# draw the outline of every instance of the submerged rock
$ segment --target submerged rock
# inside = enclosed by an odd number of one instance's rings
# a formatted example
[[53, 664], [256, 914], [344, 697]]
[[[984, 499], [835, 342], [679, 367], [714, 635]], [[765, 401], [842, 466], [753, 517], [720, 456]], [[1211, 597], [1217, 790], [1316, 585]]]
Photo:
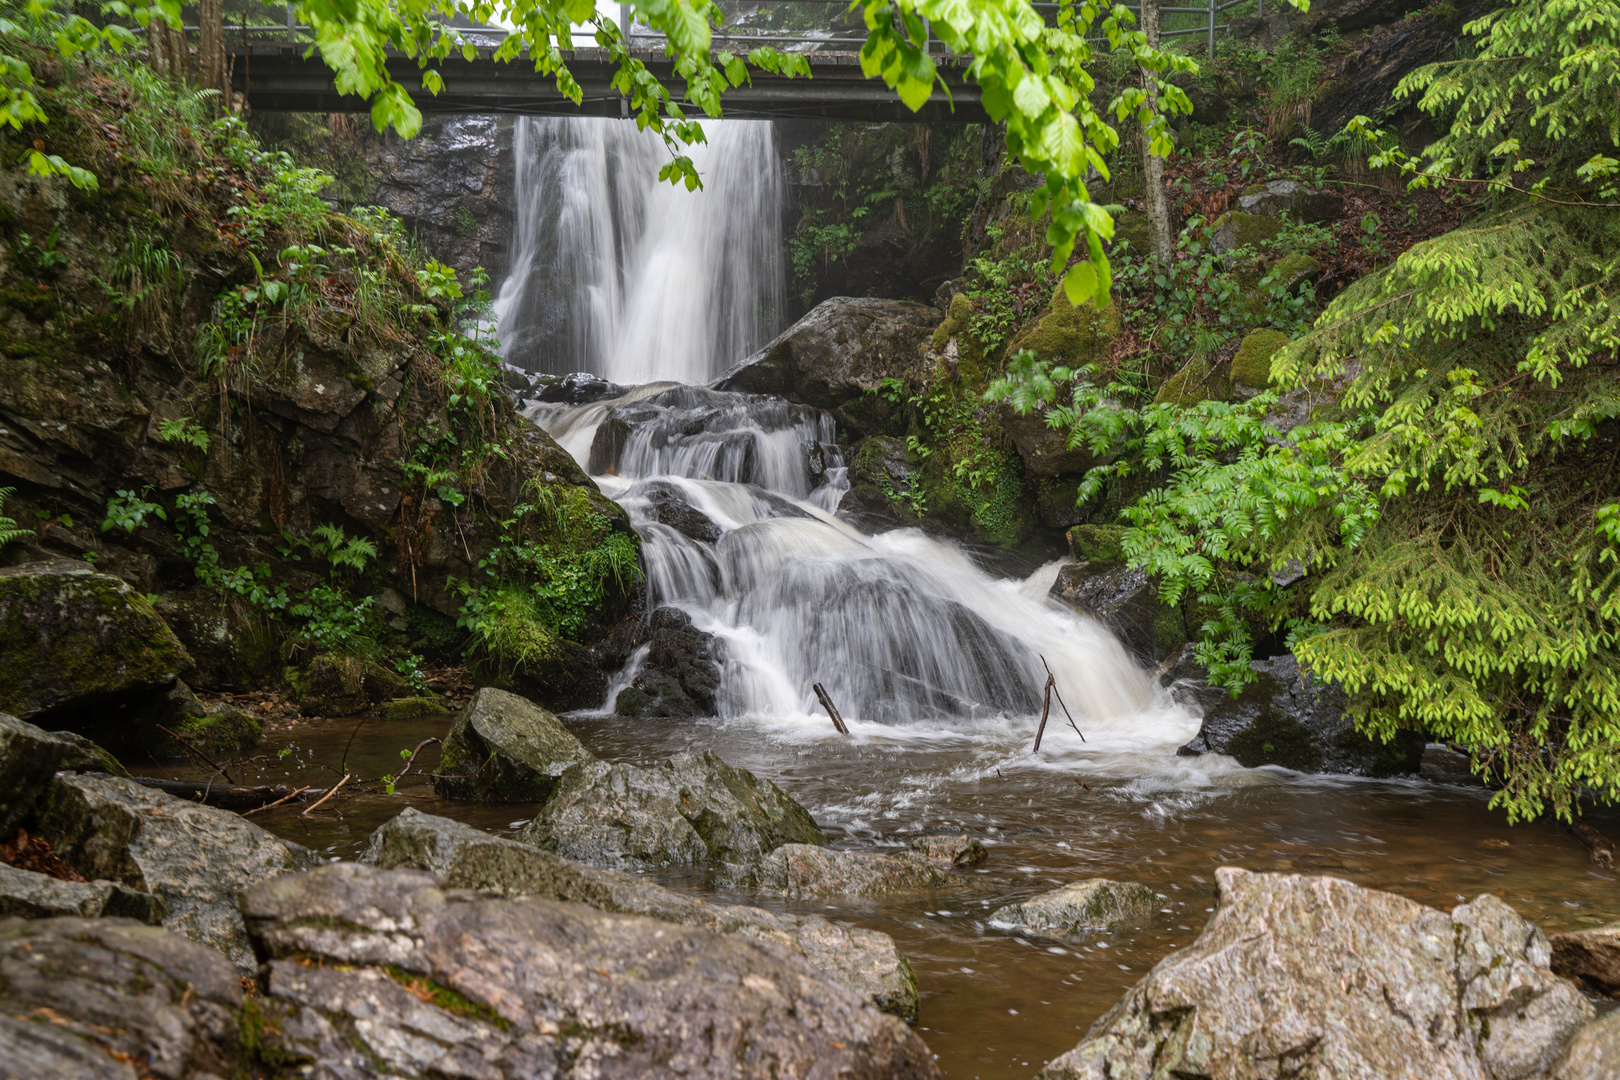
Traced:
[[1273, 764], [1303, 772], [1342, 773], [1375, 776], [1409, 775], [1420, 771], [1426, 740], [1420, 732], [1403, 731], [1390, 744], [1375, 743], [1357, 731], [1345, 715], [1348, 700], [1338, 684], [1320, 684], [1289, 654], [1250, 664], [1258, 678], [1235, 699], [1223, 692], [1209, 695], [1201, 729], [1195, 738], [1177, 751], [1185, 757], [1211, 752], [1231, 755], [1247, 768]]
[[822, 979], [800, 957], [744, 937], [536, 898], [500, 900], [443, 888], [436, 877], [420, 872], [335, 864], [252, 889], [242, 905], [266, 966], [269, 995], [297, 1010], [299, 1022], [278, 1025], [279, 1050], [318, 1062], [334, 1076], [449, 1075], [490, 1078], [766, 1077], [931, 1078], [939, 1073], [919, 1036], [856, 994]]
[[894, 855], [846, 851], [795, 843], [781, 846], [766, 856], [759, 866], [756, 881], [760, 889], [796, 898], [855, 896], [876, 896], [925, 890], [947, 884], [950, 880], [948, 873], [927, 856], [917, 852], [902, 852]]
[[409, 808], [374, 832], [360, 861], [385, 868], [425, 870], [440, 875], [449, 885], [512, 897], [534, 896], [546, 899], [584, 903], [604, 911], [645, 916], [726, 933], [737, 933], [776, 944], [799, 956], [826, 979], [871, 999], [882, 1010], [914, 1021], [918, 1005], [916, 983], [908, 964], [886, 934], [834, 924], [818, 917], [778, 914], [751, 907], [709, 904], [626, 873], [586, 865], [518, 841], [499, 838], [450, 819], [428, 815]]
[[1186, 624], [1181, 612], [1161, 600], [1156, 582], [1143, 570], [1121, 565], [1087, 562], [1066, 564], [1059, 571], [1050, 592], [1052, 597], [1103, 624], [1115, 635], [1139, 663], [1151, 667], [1173, 654], [1187, 639]]
[[830, 410], [882, 385], [883, 379], [922, 373], [926, 369], [925, 348], [945, 314], [930, 305], [874, 298], [835, 297], [825, 300], [766, 347], [724, 376], [716, 385], [717, 389], [784, 396], [791, 400]]
[[1333, 878], [1254, 873], [1225, 866], [1217, 871], [1219, 907], [1195, 943], [1166, 957], [1094, 1026], [1082, 1043], [1041, 1070], [1041, 1080], [1147, 1080], [1170, 1076], [1229, 1077], [1302, 1076], [1517, 1080], [1542, 1075], [1593, 1011], [1574, 986], [1547, 970], [1550, 950], [1541, 932], [1489, 894], [1445, 913], [1397, 896]]
[[910, 842], [910, 847], [928, 858], [937, 865], [949, 868], [973, 866], [986, 861], [988, 854], [981, 842], [967, 833], [926, 835], [915, 838]]
[[320, 858], [301, 846], [276, 837], [233, 813], [179, 799], [124, 778], [58, 775], [38, 813], [39, 832], [76, 871], [87, 878], [104, 879], [155, 895], [165, 908], [162, 924], [223, 953], [246, 974], [257, 967], [246, 937], [237, 902], [242, 890], [263, 879], [316, 866]]
[[434, 789], [440, 797], [490, 803], [540, 802], [550, 798], [557, 786], [557, 778], [574, 763], [595, 761], [595, 757], [564, 727], [555, 715], [522, 697], [487, 686], [475, 692], [446, 737], [439, 771], [434, 778]]
[[681, 813], [679, 790], [664, 770], [595, 761], [571, 766], [562, 773], [549, 804], [516, 835], [518, 840], [581, 862], [607, 867], [690, 865], [706, 862], [710, 853], [706, 844]]
[[1152, 889], [1142, 884], [1095, 878], [1075, 882], [1025, 901], [996, 909], [989, 918], [992, 925], [1021, 929], [1047, 936], [1061, 936], [1096, 930], [1112, 930], [1122, 923], [1148, 915], [1153, 910], [1156, 898]]
[[1571, 979], [1589, 991], [1609, 997], [1620, 996], [1620, 921], [1589, 930], [1553, 935], [1550, 939], [1552, 971]]
[[78, 727], [87, 716], [97, 719], [142, 705], [194, 665], [184, 647], [143, 595], [118, 578], [95, 572], [88, 564], [62, 561], [0, 568], [0, 712], [61, 727]]

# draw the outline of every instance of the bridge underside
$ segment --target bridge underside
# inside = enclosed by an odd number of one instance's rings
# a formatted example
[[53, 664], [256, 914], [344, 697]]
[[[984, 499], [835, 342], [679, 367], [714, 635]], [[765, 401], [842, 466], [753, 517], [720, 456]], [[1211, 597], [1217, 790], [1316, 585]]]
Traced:
[[[855, 53], [811, 53], [812, 78], [787, 79], [753, 71], [753, 83], [727, 91], [722, 99], [725, 116], [746, 119], [803, 119], [881, 122], [986, 122], [978, 90], [949, 59], [938, 64], [950, 97], [939, 91], [919, 112], [911, 112], [881, 80], [864, 79]], [[579, 106], [559, 93], [551, 76], [538, 75], [525, 57], [506, 64], [482, 56], [469, 62], [456, 56], [438, 65], [446, 89], [436, 96], [420, 88], [421, 70], [415, 61], [402, 57], [388, 61], [393, 79], [409, 90], [417, 107], [426, 113], [503, 113], [536, 116], [629, 117], [629, 102], [610, 85], [615, 68], [600, 50], [577, 50], [567, 64], [584, 93]], [[234, 49], [233, 84], [255, 111], [339, 112], [365, 111], [368, 107], [355, 95], [339, 95], [332, 73], [317, 56], [305, 59], [300, 48], [252, 43], [246, 53]], [[678, 96], [684, 85], [662, 53], [637, 53], [649, 70]]]

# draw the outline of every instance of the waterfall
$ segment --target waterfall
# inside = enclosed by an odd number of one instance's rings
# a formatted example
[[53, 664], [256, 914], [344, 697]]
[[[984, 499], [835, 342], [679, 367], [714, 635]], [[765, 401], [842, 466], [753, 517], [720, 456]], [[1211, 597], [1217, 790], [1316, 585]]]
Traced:
[[704, 383], [775, 336], [785, 309], [785, 278], [782, 259], [780, 166], [770, 123], [731, 120], [704, 125], [710, 142], [689, 150], [705, 186], [693, 193], [656, 179], [669, 154], [660, 138], [630, 122], [585, 118], [525, 118], [516, 122], [517, 221], [512, 268], [495, 301], [495, 315], [506, 361], [529, 371], [556, 374], [587, 370], [624, 385], [660, 379]]

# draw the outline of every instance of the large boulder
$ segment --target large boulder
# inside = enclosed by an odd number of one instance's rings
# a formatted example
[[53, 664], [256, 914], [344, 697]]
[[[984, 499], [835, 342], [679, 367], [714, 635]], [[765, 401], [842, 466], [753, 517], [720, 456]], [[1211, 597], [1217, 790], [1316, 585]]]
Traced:
[[1042, 1069], [1041, 1080], [1156, 1080], [1161, 1077], [1421, 1077], [1431, 1080], [1524, 1080], [1542, 1075], [1594, 1011], [1572, 984], [1549, 971], [1550, 947], [1541, 933], [1496, 897], [1485, 895], [1445, 913], [1398, 896], [1327, 877], [1255, 873], [1224, 866], [1217, 871], [1218, 909], [1194, 943], [1167, 956], [1088, 1032], [1086, 1040]]
[[431, 1075], [565, 1078], [835, 1076], [862, 1078], [931, 1078], [939, 1074], [921, 1038], [854, 992], [825, 981], [799, 957], [745, 937], [535, 898], [501, 900], [444, 888], [432, 874], [339, 863], [267, 883], [248, 892], [243, 907], [266, 966], [269, 995], [298, 1009], [304, 1022], [279, 1026], [280, 1049], [318, 1063], [334, 1076]]
[[1572, 980], [1590, 992], [1610, 997], [1620, 996], [1620, 921], [1588, 930], [1554, 935], [1550, 938], [1552, 971]]
[[434, 778], [435, 791], [442, 797], [494, 804], [546, 801], [556, 790], [558, 777], [572, 765], [596, 759], [553, 714], [518, 695], [486, 686], [473, 695], [446, 737], [439, 771]]
[[1620, 1012], [1611, 1012], [1581, 1028], [1570, 1040], [1563, 1054], [1549, 1073], [1550, 1080], [1611, 1080], [1620, 1074]]
[[681, 813], [679, 790], [664, 770], [595, 761], [569, 767], [561, 776], [551, 801], [517, 834], [517, 840], [591, 865], [610, 867], [692, 865], [707, 861], [710, 849]]
[[7, 839], [23, 824], [45, 793], [64, 760], [76, 747], [56, 735], [4, 713], [0, 713], [0, 841]]
[[724, 933], [738, 933], [777, 945], [800, 957], [826, 979], [869, 998], [881, 1009], [910, 1020], [916, 1018], [918, 1001], [915, 979], [908, 964], [886, 934], [831, 923], [815, 915], [778, 914], [751, 907], [713, 904], [675, 892], [631, 874], [586, 865], [517, 841], [496, 837], [464, 824], [409, 808], [373, 832], [361, 862], [389, 869], [415, 869], [436, 873], [450, 885], [510, 897], [534, 896], [544, 899], [584, 903], [603, 911], [643, 916]]
[[0, 712], [58, 727], [79, 727], [88, 719], [106, 727], [115, 716], [131, 714], [193, 666], [186, 650], [142, 594], [117, 577], [96, 573], [88, 564], [62, 561], [0, 568]]
[[1071, 883], [1021, 902], [996, 909], [990, 916], [991, 924], [1002, 928], [1019, 929], [1045, 936], [1064, 936], [1099, 930], [1112, 930], [1121, 924], [1151, 914], [1157, 899], [1152, 889], [1143, 884], [1094, 878]]
[[826, 839], [808, 811], [771, 782], [741, 768], [730, 766], [710, 750], [700, 754], [684, 753], [673, 755], [664, 766], [680, 792], [681, 812], [706, 843], [712, 860], [736, 866], [752, 866], [766, 854], [787, 843], [821, 845]]
[[778, 395], [823, 409], [833, 410], [866, 392], [878, 389], [886, 377], [900, 379], [926, 371], [925, 349], [945, 314], [929, 305], [873, 298], [834, 297], [821, 303], [771, 343], [731, 371], [716, 384], [718, 389]]
[[302, 846], [281, 839], [230, 812], [180, 799], [123, 778], [63, 774], [57, 777], [38, 812], [38, 831], [73, 869], [86, 878], [110, 880], [156, 896], [164, 908], [163, 925], [222, 952], [244, 973], [252, 973], [256, 966], [237, 904], [243, 889], [267, 878], [316, 866], [321, 860]]
[[1384, 777], [1419, 773], [1426, 741], [1420, 732], [1402, 732], [1391, 743], [1376, 743], [1357, 731], [1345, 715], [1347, 697], [1336, 683], [1322, 683], [1301, 667], [1291, 653], [1267, 660], [1250, 662], [1257, 678], [1235, 699], [1222, 691], [1206, 696], [1208, 704], [1198, 736], [1177, 751], [1184, 757], [1210, 752], [1230, 755], [1249, 768], [1272, 764], [1302, 772], [1353, 774]]
[[694, 628], [690, 616], [677, 608], [666, 605], [654, 610], [648, 625], [646, 643], [649, 647], [641, 669], [615, 699], [614, 708], [617, 715], [647, 719], [684, 718], [715, 715], [721, 673], [719, 663], [720, 645], [712, 635]]
[[800, 899], [829, 897], [876, 896], [919, 891], [938, 887], [949, 883], [950, 875], [926, 854], [914, 851], [888, 854], [846, 851], [795, 843], [781, 846], [763, 858], [755, 880], [761, 890]]
[[1278, 180], [1252, 186], [1239, 197], [1239, 209], [1244, 213], [1277, 217], [1285, 215], [1299, 222], [1316, 223], [1334, 220], [1342, 215], [1344, 206], [1343, 197], [1332, 192], [1290, 180]]
[[1100, 622], [1116, 636], [1139, 663], [1151, 667], [1163, 661], [1187, 640], [1185, 621], [1180, 610], [1162, 601], [1156, 583], [1145, 571], [1122, 565], [1083, 562], [1068, 564], [1060, 568], [1049, 595], [1075, 610]]

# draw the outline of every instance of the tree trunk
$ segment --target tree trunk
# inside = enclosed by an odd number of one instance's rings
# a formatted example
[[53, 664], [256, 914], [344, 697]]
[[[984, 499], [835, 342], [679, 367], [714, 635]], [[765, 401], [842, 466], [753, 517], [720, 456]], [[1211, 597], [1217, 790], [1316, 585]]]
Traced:
[[148, 25], [147, 34], [151, 68], [160, 76], [177, 80], [187, 80], [191, 74], [191, 58], [184, 32], [171, 26], [160, 17], [153, 17]]
[[[1144, 196], [1151, 227], [1154, 253], [1167, 264], [1173, 257], [1173, 238], [1163, 179], [1163, 159], [1152, 153], [1150, 136], [1144, 127], [1140, 137], [1144, 182]], [[1158, 0], [1141, 0], [1141, 25], [1150, 46], [1157, 48], [1160, 38]], [[1150, 108], [1157, 106], [1157, 75], [1145, 67], [1142, 71], [1143, 88], [1147, 95]]]
[[199, 0], [199, 27], [197, 84], [200, 89], [217, 89], [222, 93], [220, 109], [229, 108], [229, 89], [225, 84], [226, 75], [223, 0]]

